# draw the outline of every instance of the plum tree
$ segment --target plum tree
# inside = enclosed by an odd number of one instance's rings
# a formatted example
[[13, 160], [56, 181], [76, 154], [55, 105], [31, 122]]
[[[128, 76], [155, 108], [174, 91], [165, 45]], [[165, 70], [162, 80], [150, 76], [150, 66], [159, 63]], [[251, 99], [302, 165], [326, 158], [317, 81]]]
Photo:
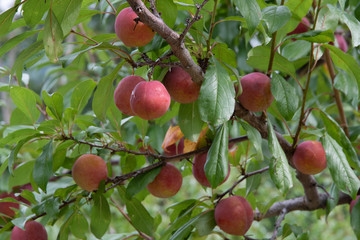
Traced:
[[138, 47], [143, 46], [149, 43], [154, 38], [155, 32], [149, 27], [145, 24], [141, 22], [135, 12], [129, 7], [127, 7], [119, 12], [116, 19], [115, 24], [115, 32], [118, 37], [126, 46], [131, 47]]
[[[207, 156], [207, 152], [204, 152], [206, 153], [196, 154], [193, 160], [193, 164], [192, 169], [193, 175], [198, 182], [203, 186], [207, 187], [211, 187], [211, 185], [206, 176], [205, 173], [204, 167], [206, 162]], [[228, 173], [227, 175], [221, 184], [225, 182], [228, 178], [230, 174], [230, 166], [229, 164]]]
[[152, 182], [147, 185], [147, 188], [151, 194], [157, 197], [162, 198], [168, 198], [173, 196], [177, 194], [177, 193], [180, 189], [182, 185], [182, 181], [183, 181], [181, 172], [173, 165], [169, 163], [166, 163], [162, 168], [160, 172], [155, 178]]
[[305, 141], [300, 143], [296, 148], [292, 159], [296, 169], [305, 174], [313, 175], [322, 172], [326, 168], [327, 164], [325, 152], [323, 147], [321, 143], [317, 141]]
[[[257, 112], [266, 110], [271, 104], [273, 100], [273, 96], [271, 92], [271, 82], [270, 78], [266, 75], [262, 73], [258, 72], [254, 72], [246, 75], [241, 78], [240, 81], [242, 89], [242, 93], [236, 98], [241, 104], [243, 106], [250, 111]], [[238, 91], [238, 87], [236, 85], [235, 89]]]
[[47, 232], [45, 228], [41, 223], [34, 221], [29, 221], [25, 223], [25, 225], [24, 230], [16, 226], [13, 229], [11, 235], [11, 240], [46, 240], [48, 239]]
[[100, 157], [96, 155], [90, 154], [84, 154], [77, 159], [74, 164], [72, 168], [72, 176], [76, 184], [80, 186], [81, 188], [90, 192], [91, 191], [97, 190], [100, 182], [107, 179], [107, 166], [104, 160]]
[[[19, 209], [20, 207], [19, 203], [13, 202], [0, 202], [0, 213], [9, 217], [12, 218], [15, 216], [15, 211], [12, 209]], [[16, 199], [14, 193], [3, 193], [1, 194], [0, 195], [0, 199], [7, 198], [11, 198]], [[0, 216], [0, 218], [3, 218], [3, 216]]]
[[134, 116], [135, 114], [132, 110], [130, 104], [130, 100], [131, 94], [136, 85], [140, 82], [145, 81], [142, 77], [138, 76], [131, 75], [124, 78], [120, 81], [116, 88], [114, 92], [114, 100], [116, 105], [121, 112], [127, 115]]
[[[359, 152], [355, 149], [360, 138], [359, 123], [359, 36], [358, 1], [328, 0], [301, 1], [293, 0], [200, 1], [178, 0], [107, 0], [61, 1], [11, 0], [13, 4], [6, 10], [0, 4], [0, 123], [0, 192], [14, 191], [21, 209], [5, 207], [14, 211], [0, 216], [0, 239], [9, 240], [14, 224], [20, 226], [28, 220], [38, 221], [48, 229], [48, 239], [112, 239], [116, 238], [171, 239], [206, 239], [234, 238], [247, 239], [288, 238], [333, 239], [351, 235], [351, 227], [355, 233], [353, 238], [360, 236], [360, 230], [355, 224], [360, 214], [352, 208], [351, 223], [337, 219], [348, 219], [350, 212], [342, 210], [359, 194], [360, 178]], [[301, 150], [307, 141], [320, 139], [323, 147], [312, 144], [310, 149]], [[323, 218], [327, 219], [328, 225], [315, 224]], [[222, 216], [237, 226], [220, 221]], [[252, 207], [243, 207], [244, 201], [242, 195]], [[251, 226], [251, 213], [257, 222]], [[324, 173], [312, 176], [327, 166]], [[245, 234], [244, 238], [228, 234]], [[331, 203], [324, 212], [324, 203]], [[28, 200], [23, 204], [20, 195]], [[310, 216], [314, 224], [307, 224]], [[25, 184], [33, 187], [23, 190]], [[229, 178], [227, 166], [232, 170]]]
[[166, 74], [163, 80], [164, 85], [168, 91], [172, 99], [180, 103], [190, 103], [196, 101], [198, 98], [201, 86], [196, 83], [192, 80], [190, 75], [184, 70], [180, 67], [171, 67]]
[[219, 201], [215, 208], [215, 219], [216, 223], [220, 228], [220, 229], [229, 234], [236, 235], [244, 235], [248, 231], [252, 224], [254, 216], [251, 206], [248, 201], [244, 198], [240, 196], [230, 196], [229, 198], [223, 199]]
[[171, 99], [169, 94], [164, 86], [161, 82], [157, 81], [152, 81], [148, 82], [142, 82], [138, 83], [134, 89], [131, 94], [130, 101], [130, 105], [133, 112], [138, 116], [144, 119], [149, 120], [155, 119], [160, 117], [166, 113], [170, 105]]

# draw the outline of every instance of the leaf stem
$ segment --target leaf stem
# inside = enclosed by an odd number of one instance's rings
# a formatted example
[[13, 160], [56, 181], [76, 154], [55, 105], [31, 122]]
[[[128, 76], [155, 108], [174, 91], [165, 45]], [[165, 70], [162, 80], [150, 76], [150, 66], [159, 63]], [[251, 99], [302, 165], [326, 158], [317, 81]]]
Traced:
[[218, 0], [214, 0], [214, 6], [213, 10], [211, 14], [211, 20], [209, 34], [207, 41], [207, 49], [206, 58], [209, 58], [209, 53], [211, 49], [211, 40], [213, 32], [215, 25], [215, 15], [216, 15], [215, 13], [217, 8], [218, 2]]

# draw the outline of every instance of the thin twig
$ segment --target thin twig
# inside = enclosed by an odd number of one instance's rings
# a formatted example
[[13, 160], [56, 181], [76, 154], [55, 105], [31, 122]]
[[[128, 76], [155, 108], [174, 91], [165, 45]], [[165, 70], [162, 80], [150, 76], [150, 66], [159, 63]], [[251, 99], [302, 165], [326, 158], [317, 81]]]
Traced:
[[184, 41], [186, 35], [192, 26], [195, 22], [201, 19], [201, 16], [199, 15], [201, 10], [204, 6], [209, 0], [204, 0], [200, 6], [200, 4], [196, 4], [196, 7], [197, 9], [194, 16], [192, 18], [190, 22], [189, 20], [186, 27], [180, 35], [179, 40], [180, 41]]
[[226, 194], [230, 193], [231, 194], [234, 188], [243, 181], [248, 178], [254, 175], [263, 173], [264, 172], [270, 169], [268, 168], [270, 167], [265, 167], [265, 168], [245, 174], [241, 179], [237, 181], [227, 190], [221, 194], [216, 197], [218, 200], [219, 202]]
[[[270, 57], [267, 71], [267, 75], [270, 77], [272, 70], [273, 65], [275, 56], [277, 50], [276, 43], [277, 31], [275, 31], [272, 35], [272, 43], [270, 53]], [[285, 0], [282, 0], [281, 3], [281, 5], [284, 5]]]
[[215, 25], [215, 18], [218, 1], [219, 0], [214, 0], [214, 6], [213, 10], [211, 14], [211, 20], [210, 24], [209, 35], [207, 41], [207, 51], [206, 58], [209, 58], [209, 54], [211, 50], [211, 40], [213, 32]]
[[342, 127], [347, 137], [350, 138], [349, 130], [343, 106], [339, 90], [335, 88], [334, 84], [335, 78], [336, 76], [335, 71], [331, 57], [329, 50], [329, 49], [326, 48], [325, 51], [324, 56], [325, 54], [326, 63], [328, 67], [331, 79], [332, 87], [333, 88], [334, 96], [338, 110]]
[[110, 1], [108, 0], [106, 0], [108, 4], [109, 4], [113, 11], [113, 13], [110, 13], [116, 16], [117, 11]]
[[[305, 123], [304, 121], [305, 111], [306, 100], [307, 94], [309, 87], [310, 82], [312, 73], [313, 60], [314, 56], [314, 43], [311, 43], [311, 48], [309, 61], [308, 68], [307, 78], [305, 87], [303, 89], [303, 94], [301, 110], [300, 116], [296, 133], [293, 139], [292, 149], [293, 147], [293, 150], [296, 146], [299, 140], [300, 133], [302, 128]], [[316, 23], [319, 15], [321, 3], [321, 0], [319, 0], [318, 5], [318, 10], [317, 8], [315, 19], [312, 30], [315, 30], [316, 26]]]
[[271, 240], [276, 240], [278, 231], [279, 227], [280, 229], [281, 224], [284, 219], [287, 212], [287, 210], [285, 207], [281, 212], [281, 213], [278, 218], [275, 225], [275, 229], [271, 238]]

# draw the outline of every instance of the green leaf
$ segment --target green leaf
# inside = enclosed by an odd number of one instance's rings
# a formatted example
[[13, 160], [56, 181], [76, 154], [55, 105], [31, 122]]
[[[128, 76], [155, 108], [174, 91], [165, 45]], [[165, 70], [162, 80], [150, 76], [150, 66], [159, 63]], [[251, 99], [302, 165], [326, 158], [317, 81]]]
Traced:
[[141, 174], [137, 176], [130, 181], [126, 190], [126, 194], [127, 198], [131, 199], [136, 194], [145, 188], [150, 183], [151, 183], [160, 172], [161, 171], [161, 167], [158, 167], [144, 174]]
[[[188, 221], [183, 225], [171, 236], [170, 240], [173, 240], [186, 239], [187, 237], [195, 226], [195, 225], [200, 224], [197, 226], [201, 226], [204, 222], [204, 221], [209, 223], [211, 225], [206, 226], [207, 228], [202, 233], [210, 231], [211, 232], [210, 228], [214, 222], [214, 217], [212, 221], [208, 218], [215, 213], [213, 212], [215, 211], [210, 211], [208, 212], [204, 212], [194, 217]], [[199, 223], [200, 219], [202, 223]]]
[[36, 100], [35, 93], [30, 90], [26, 88], [14, 86], [12, 86], [10, 90], [10, 95], [12, 99], [15, 104], [25, 115], [31, 119], [33, 124], [37, 121], [40, 115], [40, 111], [37, 109], [36, 104]]
[[311, 0], [290, 0], [285, 3], [285, 6], [287, 6], [293, 15], [297, 17], [299, 20], [306, 15], [306, 14], [309, 10], [313, 1]]
[[343, 71], [338, 71], [334, 81], [334, 87], [339, 90], [343, 92], [346, 98], [352, 100], [352, 106], [357, 109], [359, 98], [359, 88], [355, 78], [351, 75], [350, 75]]
[[[255, 191], [258, 189], [261, 183], [261, 178], [263, 177], [259, 174], [256, 174], [246, 179], [246, 196]], [[260, 169], [260, 165], [258, 161], [253, 159], [253, 160], [250, 161], [246, 168], [247, 173], [248, 172], [252, 172]]]
[[92, 103], [92, 107], [94, 112], [97, 117], [98, 118], [103, 121], [105, 120], [106, 112], [112, 101], [114, 101], [113, 93], [114, 91], [113, 81], [114, 81], [116, 77], [118, 72], [122, 66], [123, 65], [119, 64], [115, 68], [112, 73], [100, 79], [96, 91], [95, 89], [94, 97]]
[[215, 210], [211, 210], [201, 215], [195, 223], [195, 226], [199, 234], [199, 236], [205, 236], [211, 234], [212, 231], [216, 225], [214, 214]]
[[137, 229], [145, 233], [150, 236], [154, 236], [154, 219], [149, 213], [139, 200], [135, 198], [128, 199], [125, 192], [122, 188], [118, 188], [120, 196], [121, 196], [123, 201], [125, 202], [127, 211], [128, 211], [128, 215], [136, 229]]
[[245, 18], [249, 31], [249, 32], [251, 36], [258, 25], [259, 25], [261, 17], [261, 10], [256, 0], [235, 0], [234, 2], [241, 14]]
[[4, 12], [0, 15], [0, 36], [5, 34], [9, 32], [8, 31], [12, 23], [12, 21], [14, 17], [17, 10], [17, 6], [16, 6], [14, 7], [13, 7]]
[[221, 62], [225, 63], [229, 65], [234, 68], [238, 67], [237, 66], [236, 56], [235, 52], [231, 49], [224, 43], [217, 43], [211, 50], [211, 51], [214, 55], [215, 58]]
[[34, 180], [39, 187], [45, 192], [46, 192], [46, 187], [48, 182], [52, 175], [52, 171], [53, 151], [53, 141], [51, 140], [43, 147], [41, 155], [35, 160], [35, 163], [33, 171], [33, 176]]
[[343, 52], [343, 51], [336, 47], [328, 44], [324, 44], [323, 46], [324, 46], [330, 50], [331, 56], [332, 59], [336, 67], [338, 67], [342, 69], [347, 72], [350, 76], [354, 77], [357, 81], [358, 86], [360, 86], [360, 70], [359, 65], [353, 56]]
[[206, 162], [204, 168], [205, 174], [211, 185], [213, 189], [214, 188], [221, 184], [227, 175], [229, 170], [228, 155], [228, 126], [226, 122], [216, 129], [215, 137], [209, 150], [207, 156]]
[[291, 14], [290, 9], [286, 6], [271, 6], [264, 8], [262, 11], [262, 18], [265, 22], [268, 28], [268, 29], [271, 34], [273, 33], [282, 27], [290, 20]]
[[92, 49], [93, 49], [101, 45], [102, 45], [102, 43], [98, 43], [100, 44], [93, 45], [86, 48], [72, 53], [61, 57], [60, 60], [64, 66], [67, 66], [71, 64], [76, 58], [80, 56], [84, 53], [90, 52], [88, 51]]
[[267, 119], [268, 131], [268, 137], [269, 149], [273, 156], [270, 160], [270, 175], [273, 181], [278, 189], [285, 193], [292, 187], [292, 177], [287, 159], [285, 154], [279, 143], [269, 118]]
[[240, 123], [241, 125], [244, 129], [250, 141], [254, 146], [257, 153], [257, 157], [262, 160], [263, 159], [262, 144], [262, 139], [261, 135], [258, 130], [253, 127], [246, 122], [242, 120], [240, 120]]
[[332, 14], [335, 14], [340, 16], [340, 21], [346, 24], [349, 29], [351, 33], [351, 36], [352, 44], [355, 48], [356, 47], [360, 45], [360, 29], [359, 31], [360, 22], [355, 16], [348, 13], [330, 4], [327, 5], [330, 10]]
[[304, 40], [309, 42], [320, 43], [327, 43], [333, 41], [334, 41], [334, 34], [330, 29], [328, 30], [316, 30], [308, 31], [304, 33], [290, 35], [283, 40], [289, 39], [296, 38], [294, 39]]
[[108, 229], [111, 221], [111, 214], [109, 205], [107, 201], [107, 200], [103, 194], [99, 192], [93, 194], [93, 202], [94, 200], [93, 206], [91, 212], [91, 221], [90, 225], [91, 231], [97, 238], [101, 238], [105, 233]]
[[54, 63], [58, 61], [59, 57], [62, 55], [63, 49], [62, 43], [64, 36], [63, 37], [63, 32], [59, 23], [56, 17], [53, 12], [54, 11], [49, 10], [48, 15], [45, 21], [43, 40], [45, 52], [48, 57], [50, 61]]
[[80, 12], [82, 1], [83, 0], [55, 0], [53, 3], [53, 11], [56, 16], [56, 17], [61, 25], [61, 28], [64, 35], [68, 34], [71, 29], [75, 24]]
[[14, 171], [13, 169], [13, 175], [10, 176], [9, 181], [9, 187], [20, 186], [26, 184], [30, 182], [31, 174], [32, 173], [35, 162], [36, 161], [28, 161], [16, 167]]
[[91, 97], [94, 90], [96, 86], [96, 84], [92, 79], [90, 79], [81, 82], [75, 87], [71, 97], [71, 107], [75, 109], [77, 109], [78, 114], [80, 114], [84, 108], [88, 103], [88, 102]]
[[196, 142], [197, 141], [201, 131], [202, 129], [203, 123], [201, 120], [197, 102], [192, 102], [194, 103], [185, 104], [181, 104], [180, 107], [178, 115], [178, 122], [181, 130], [185, 137], [186, 138], [194, 142]]
[[3, 145], [11, 145], [15, 143], [17, 143], [21, 140], [30, 136], [32, 136], [40, 132], [32, 128], [24, 128], [26, 129], [22, 129], [16, 130], [6, 135], [4, 134], [3, 138], [0, 140], [0, 144]]
[[178, 15], [177, 11], [177, 7], [173, 0], [156, 0], [155, 4], [158, 11], [161, 12], [161, 17], [168, 27], [169, 26], [171, 29], [174, 25], [176, 20], [177, 15]]
[[[260, 46], [253, 48], [249, 51], [248, 56], [247, 64], [257, 69], [264, 70], [262, 71], [267, 71], [268, 66], [270, 57], [270, 53], [271, 49], [267, 46]], [[276, 52], [275, 55], [273, 65], [273, 70], [277, 70], [283, 72], [284, 72], [294, 77], [296, 76], [294, 64]]]
[[283, 56], [289, 60], [292, 61], [294, 61], [307, 56], [309, 53], [311, 49], [311, 45], [309, 42], [302, 40], [296, 40], [298, 41], [294, 41], [286, 45], [282, 50], [282, 56]]
[[296, 89], [290, 84], [281, 76], [275, 73], [272, 74], [271, 85], [271, 91], [276, 101], [276, 105], [279, 111], [283, 117], [287, 120], [291, 120], [298, 108], [299, 104], [299, 98], [297, 94]]
[[337, 206], [339, 198], [339, 190], [336, 185], [337, 184], [332, 184], [331, 188], [329, 192], [330, 197], [328, 199], [327, 197], [326, 212], [326, 219], [328, 219], [328, 217], [331, 211]]
[[321, 140], [323, 146], [326, 154], [327, 163], [327, 167], [329, 168], [331, 175], [335, 183], [340, 190], [352, 196], [352, 198], [355, 198], [360, 187], [360, 181], [354, 172], [351, 168], [341, 147], [327, 132]]
[[37, 133], [37, 134], [30, 136], [24, 139], [23, 139], [17, 143], [15, 147], [10, 153], [8, 160], [8, 169], [11, 175], [12, 173], [13, 175], [13, 166], [17, 157], [18, 152], [19, 152], [23, 145], [29, 141], [30, 140], [36, 137], [41, 136], [41, 134]]
[[70, 227], [70, 229], [73, 235], [78, 238], [82, 239], [86, 239], [86, 236], [89, 231], [89, 226], [87, 220], [84, 215], [80, 212], [78, 212], [74, 214], [71, 220]]
[[360, 227], [359, 229], [360, 221], [360, 201], [357, 201], [355, 205], [354, 205], [350, 214], [350, 216], [351, 226], [355, 234], [357, 239], [360, 239]]
[[27, 25], [31, 27], [33, 27], [40, 22], [42, 18], [45, 13], [49, 8], [50, 4], [50, 1], [49, 1], [29, 0], [24, 3], [22, 8], [23, 12], [23, 16]]
[[44, 90], [42, 92], [42, 96], [44, 100], [45, 103], [52, 113], [56, 118], [57, 119], [61, 121], [63, 112], [63, 97], [60, 93], [56, 92], [50, 95]]
[[360, 164], [358, 160], [356, 152], [352, 145], [350, 141], [346, 136], [343, 130], [337, 122], [326, 113], [325, 112], [321, 112], [321, 117], [324, 123], [325, 128], [328, 135], [332, 137], [342, 148], [346, 156], [347, 160], [352, 168], [353, 168], [359, 171], [360, 169]]
[[307, 13], [308, 13], [313, 1], [311, 0], [289, 0], [283, 5], [287, 6], [292, 14], [291, 18], [283, 28], [279, 29], [279, 36], [283, 36], [295, 29], [303, 17], [305, 17]]
[[2, 176], [2, 175], [8, 166], [9, 160], [9, 158], [7, 159], [1, 164], [0, 169], [0, 176]]
[[2, 56], [9, 51], [19, 44], [19, 43], [36, 33], [40, 31], [41, 30], [36, 30], [32, 31], [27, 31], [20, 34], [8, 40], [1, 46], [0, 51], [0, 57]]
[[25, 63], [26, 59], [27, 60], [35, 54], [39, 52], [44, 46], [43, 41], [40, 40], [32, 44], [22, 51], [17, 57], [12, 68], [11, 73], [13, 75], [15, 73], [18, 80], [19, 81], [23, 80], [22, 79], [22, 71], [24, 67]]
[[106, 113], [106, 118], [109, 120], [112, 127], [119, 131], [121, 131], [120, 130], [122, 115], [121, 111], [116, 107], [115, 102], [111, 102]]
[[199, 108], [200, 115], [202, 120], [213, 125], [218, 125], [223, 123], [230, 119], [234, 111], [235, 103], [235, 91], [229, 75], [224, 67], [216, 60], [214, 60], [215, 64], [210, 66], [209, 67], [205, 75], [205, 79], [201, 87], [200, 93], [199, 97], [197, 101]]

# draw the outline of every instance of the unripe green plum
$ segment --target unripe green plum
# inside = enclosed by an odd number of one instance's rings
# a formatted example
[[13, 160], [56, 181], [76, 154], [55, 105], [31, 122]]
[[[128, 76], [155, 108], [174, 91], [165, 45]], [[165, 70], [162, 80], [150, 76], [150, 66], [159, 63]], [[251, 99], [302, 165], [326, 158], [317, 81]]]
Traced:
[[147, 120], [151, 120], [160, 117], [166, 113], [170, 105], [171, 101], [170, 95], [162, 83], [158, 81], [154, 81], [146, 82], [147, 81], [138, 83], [132, 92], [130, 99], [130, 105], [133, 112], [139, 117]]
[[77, 159], [74, 164], [72, 168], [72, 176], [76, 184], [80, 186], [81, 188], [90, 192], [98, 189], [99, 184], [102, 180], [106, 180], [108, 171], [107, 170], [107, 166], [104, 160], [100, 157], [96, 155], [90, 154], [84, 154]]
[[182, 185], [182, 175], [180, 171], [173, 165], [169, 163], [166, 163], [162, 168], [160, 172], [155, 178], [152, 182], [147, 185], [147, 188], [152, 195], [161, 198], [168, 198], [173, 196], [177, 194], [177, 193], [180, 189]]
[[[237, 99], [243, 107], [250, 111], [255, 112], [263, 111], [267, 109], [271, 104], [273, 100], [273, 96], [271, 92], [271, 82], [270, 78], [266, 75], [262, 73], [255, 72], [246, 75], [240, 79], [241, 84], [242, 88], [242, 92]], [[235, 88], [236, 92], [238, 92], [238, 88], [236, 85]]]
[[[206, 162], [207, 156], [207, 152], [204, 153], [196, 154], [193, 160], [193, 165], [192, 169], [193, 175], [198, 182], [203, 186], [207, 187], [211, 187], [211, 185], [206, 176], [205, 173], [204, 167]], [[228, 165], [228, 173], [227, 175], [221, 184], [225, 182], [228, 178], [230, 174], [230, 165]]]
[[180, 67], [172, 67], [167, 73], [163, 79], [163, 83], [170, 95], [173, 100], [180, 103], [191, 103], [197, 100], [199, 95], [200, 89], [201, 86], [194, 82], [192, 80], [191, 76], [184, 70]]
[[321, 172], [327, 167], [327, 163], [325, 151], [322, 145], [319, 141], [304, 141], [297, 146], [293, 155], [292, 160], [297, 170], [304, 174], [313, 175]]
[[115, 32], [118, 37], [126, 46], [131, 47], [138, 47], [143, 46], [149, 43], [154, 38], [155, 33], [150, 27], [138, 20], [137, 14], [129, 7], [120, 11], [116, 19], [115, 24]]
[[120, 81], [116, 88], [114, 92], [114, 100], [117, 107], [121, 112], [127, 115], [131, 116], [135, 116], [135, 114], [132, 110], [130, 104], [130, 100], [131, 94], [136, 85], [140, 82], [145, 81], [142, 77], [133, 75], [124, 78]]
[[25, 231], [20, 228], [16, 226], [13, 229], [11, 235], [11, 240], [46, 240], [48, 239], [46, 230], [44, 226], [40, 223], [35, 221], [29, 221], [25, 223]]
[[240, 196], [232, 196], [225, 199], [220, 200], [220, 202], [216, 205], [215, 210], [215, 219], [216, 223], [220, 228], [220, 229], [229, 234], [236, 235], [243, 235], [247, 232], [251, 225], [254, 217], [252, 208], [246, 199]]

